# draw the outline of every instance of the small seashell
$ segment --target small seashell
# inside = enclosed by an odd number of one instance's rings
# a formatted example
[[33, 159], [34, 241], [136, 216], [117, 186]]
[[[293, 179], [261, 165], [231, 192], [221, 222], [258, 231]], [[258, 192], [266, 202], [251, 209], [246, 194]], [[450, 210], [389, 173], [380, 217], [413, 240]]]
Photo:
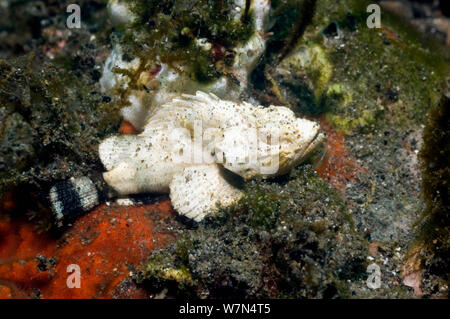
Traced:
[[88, 177], [84, 176], [76, 178], [72, 177], [71, 179], [57, 183], [50, 189], [49, 196], [51, 206], [54, 213], [55, 224], [59, 227], [66, 226], [73, 222], [76, 218], [89, 211], [100, 203], [100, 197], [95, 185]]

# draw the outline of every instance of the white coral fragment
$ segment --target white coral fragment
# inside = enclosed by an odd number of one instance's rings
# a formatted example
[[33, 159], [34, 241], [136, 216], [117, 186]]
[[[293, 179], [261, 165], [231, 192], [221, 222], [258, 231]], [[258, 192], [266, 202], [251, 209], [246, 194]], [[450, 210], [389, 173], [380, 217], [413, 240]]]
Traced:
[[[144, 61], [136, 58], [128, 62], [123, 60], [123, 52], [119, 44], [115, 44], [112, 52], [106, 61], [100, 83], [103, 91], [110, 91], [114, 89], [128, 89], [129, 96], [127, 101], [130, 106], [122, 108], [122, 116], [140, 131], [143, 127], [147, 118], [146, 115], [151, 114], [153, 108], [168, 102], [181, 93], [195, 94], [198, 90], [212, 93], [222, 98], [237, 99], [246, 89], [249, 75], [256, 66], [266, 47], [267, 39], [264, 35], [265, 21], [270, 9], [270, 0], [252, 0], [250, 10], [255, 20], [255, 30], [248, 40], [231, 49], [235, 52], [234, 60], [227, 73], [233, 76], [223, 75], [216, 79], [207, 83], [196, 81], [182, 71], [188, 67], [181, 62], [169, 65], [161, 61], [160, 57], [156, 56]], [[126, 1], [118, 0], [108, 0], [108, 13], [113, 24], [127, 24], [137, 19], [132, 13]], [[122, 69], [131, 74], [135, 73], [139, 65], [145, 66], [138, 77], [138, 83], [133, 83], [138, 87], [152, 87], [152, 92], [132, 90], [129, 84], [133, 80], [122, 72], [114, 72], [114, 68]], [[244, 0], [235, 0], [234, 4], [236, 12], [234, 19], [240, 19], [246, 4]], [[206, 38], [195, 38], [195, 43], [204, 50], [211, 51], [213, 43], [209, 43]], [[148, 66], [160, 65], [160, 70], [154, 75], [150, 76]]]

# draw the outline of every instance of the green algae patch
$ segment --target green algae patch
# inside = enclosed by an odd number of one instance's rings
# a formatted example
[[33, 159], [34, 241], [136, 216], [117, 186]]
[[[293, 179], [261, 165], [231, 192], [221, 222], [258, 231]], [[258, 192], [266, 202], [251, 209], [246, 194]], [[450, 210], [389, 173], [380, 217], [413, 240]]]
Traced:
[[[385, 125], [398, 125], [404, 127], [413, 124], [423, 123], [424, 119], [429, 108], [439, 100], [439, 84], [450, 72], [449, 61], [443, 50], [426, 49], [421, 42], [421, 36], [414, 32], [412, 27], [399, 27], [397, 19], [386, 12], [382, 12], [382, 29], [369, 29], [366, 24], [366, 7], [364, 3], [357, 6], [351, 3], [356, 23], [356, 32], [351, 32], [343, 30], [342, 41], [331, 47], [327, 50], [330, 59], [333, 63], [333, 77], [329, 83], [343, 84], [351, 89], [346, 94], [351, 94], [353, 98], [349, 104], [330, 104], [328, 113], [336, 115], [328, 117], [338, 128], [345, 132], [349, 133], [361, 128], [372, 128]], [[319, 9], [317, 18], [320, 19], [320, 12], [331, 20], [335, 20], [341, 23], [347, 19], [347, 12], [336, 10], [335, 19], [328, 8]]]
[[258, 187], [258, 185], [254, 185], [254, 187], [251, 191], [247, 191], [245, 195], [238, 204], [238, 208], [237, 209], [245, 211], [252, 215], [252, 220], [248, 222], [253, 226], [269, 229], [276, 227], [279, 216], [280, 208], [280, 200], [285, 199], [282, 194], [272, 193], [266, 193], [262, 187]]
[[320, 102], [326, 90], [333, 90], [327, 86], [333, 74], [333, 67], [326, 55], [324, 48], [314, 43], [310, 42], [299, 46], [277, 66], [277, 74], [275, 77], [283, 89], [285, 95], [291, 94], [292, 98], [289, 104], [296, 105], [296, 109], [305, 114], [311, 114], [316, 115], [322, 113], [324, 104]]
[[[275, 68], [274, 77], [278, 86], [276, 91], [281, 93], [281, 100], [303, 113], [316, 115], [323, 113], [338, 130], [347, 134], [370, 131], [377, 127], [386, 127], [390, 125], [406, 127], [423, 123], [428, 110], [440, 100], [439, 85], [450, 72], [449, 56], [443, 47], [415, 31], [408, 23], [383, 10], [381, 15], [382, 29], [371, 29], [365, 24], [369, 15], [366, 11], [369, 1], [348, 1], [319, 1], [316, 6], [316, 14], [296, 48]], [[308, 51], [310, 56], [315, 57], [306, 59]]]
[[431, 109], [424, 133], [424, 145], [420, 152], [421, 166], [423, 173], [422, 191], [425, 199], [426, 207], [422, 214], [419, 236], [419, 241], [424, 242], [428, 251], [428, 255], [425, 259], [425, 265], [430, 273], [440, 276], [450, 284], [450, 278], [450, 204], [449, 200], [450, 196], [450, 134], [449, 130], [450, 124], [450, 98], [444, 96], [439, 105]]
[[[310, 165], [304, 165], [292, 171], [289, 175], [273, 180], [251, 181], [244, 186], [244, 197], [233, 207], [225, 209], [215, 216], [209, 216], [184, 234], [183, 238], [166, 248], [155, 250], [147, 265], [138, 275], [139, 282], [153, 290], [163, 289], [161, 285], [156, 289], [155, 282], [164, 282], [168, 274], [153, 269], [170, 269], [169, 273], [186, 274], [191, 286], [186, 285], [185, 276], [169, 276], [172, 284], [167, 294], [174, 296], [185, 294], [196, 297], [222, 298], [231, 295], [238, 297], [306, 298], [322, 298], [343, 297], [349, 295], [348, 280], [359, 281], [363, 284], [364, 277], [361, 273], [366, 266], [365, 259], [367, 247], [367, 241], [355, 231], [352, 218], [348, 213], [342, 200], [336, 192], [314, 172]], [[172, 285], [179, 280], [179, 285]]]

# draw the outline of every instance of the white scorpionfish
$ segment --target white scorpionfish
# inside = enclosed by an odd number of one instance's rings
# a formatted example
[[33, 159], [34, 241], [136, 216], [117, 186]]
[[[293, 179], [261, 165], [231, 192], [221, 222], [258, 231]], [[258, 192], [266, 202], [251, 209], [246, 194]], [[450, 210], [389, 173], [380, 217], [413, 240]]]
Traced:
[[[199, 83], [155, 59], [161, 67], [153, 79], [146, 69], [139, 75], [139, 84], [149, 86], [154, 82], [160, 83], [153, 94], [132, 89], [128, 86], [131, 79], [120, 73], [113, 72], [115, 67], [135, 72], [139, 65], [150, 63], [136, 58], [129, 62], [123, 61], [121, 45], [116, 44], [106, 62], [100, 82], [103, 92], [109, 92], [116, 88], [131, 90], [128, 99], [130, 106], [122, 108], [122, 116], [142, 133], [138, 135], [114, 136], [105, 140], [99, 147], [100, 158], [107, 170], [103, 177], [92, 180], [86, 177], [75, 178], [55, 184], [50, 191], [50, 202], [55, 213], [56, 223], [62, 225], [69, 223], [81, 214], [87, 212], [103, 200], [116, 196], [104, 189], [104, 181], [120, 195], [147, 193], [169, 193], [174, 207], [181, 214], [200, 222], [206, 214], [216, 212], [219, 206], [230, 206], [243, 195], [237, 186], [239, 177], [248, 179], [259, 176], [265, 178], [284, 174], [304, 159], [323, 139], [319, 125], [309, 120], [296, 118], [293, 112], [287, 108], [271, 106], [267, 108], [246, 103], [233, 103], [226, 99], [238, 101], [247, 84], [248, 76], [257, 64], [266, 47], [265, 26], [270, 7], [270, 0], [252, 0], [250, 10], [254, 15], [255, 29], [250, 39], [234, 48], [235, 59], [230, 71], [240, 81], [237, 87], [225, 75], [209, 84]], [[120, 0], [110, 0], [108, 5], [110, 18], [114, 24], [129, 24], [134, 18], [125, 2]], [[233, 19], [239, 20], [246, 3], [242, 0], [235, 0], [236, 15]], [[210, 45], [199, 40], [198, 44], [211, 51]], [[195, 96], [183, 94], [199, 91]]]
[[103, 174], [104, 180], [121, 195], [144, 193], [169, 193], [173, 206], [179, 213], [200, 222], [207, 214], [216, 212], [220, 206], [229, 206], [238, 200], [242, 194], [235, 184], [236, 178], [250, 179], [257, 176], [264, 178], [272, 177], [287, 173], [292, 168], [300, 163], [325, 138], [317, 123], [296, 117], [289, 108], [278, 106], [262, 107], [243, 102], [236, 103], [219, 99], [215, 95], [198, 92], [194, 95], [183, 95], [159, 107], [149, 118], [142, 133], [138, 135], [126, 135], [109, 137], [99, 145], [99, 156], [107, 171]]

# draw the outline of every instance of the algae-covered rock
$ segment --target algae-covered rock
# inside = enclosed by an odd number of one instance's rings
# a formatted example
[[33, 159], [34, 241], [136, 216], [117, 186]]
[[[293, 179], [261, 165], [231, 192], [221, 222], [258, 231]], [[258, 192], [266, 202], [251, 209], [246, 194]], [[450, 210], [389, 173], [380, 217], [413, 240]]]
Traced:
[[0, 60], [0, 117], [0, 194], [17, 186], [30, 187], [45, 193], [46, 187], [57, 180], [66, 179], [72, 176], [79, 176], [101, 170], [101, 164], [98, 159], [97, 146], [100, 138], [117, 129], [120, 117], [114, 107], [104, 102], [103, 96], [93, 90], [93, 81], [89, 74], [79, 76], [57, 64], [50, 64], [47, 59], [31, 54], [10, 61]]
[[445, 280], [449, 285], [450, 281], [450, 205], [449, 201], [450, 195], [450, 165], [449, 161], [450, 155], [450, 97], [443, 96], [439, 105], [431, 110], [424, 133], [424, 139], [425, 143], [420, 152], [421, 163], [421, 167], [423, 171], [423, 182], [422, 187], [426, 206], [422, 214], [420, 230], [418, 238], [420, 243], [424, 243], [426, 247], [427, 255], [424, 259], [424, 264], [429, 273], [439, 276]]
[[289, 56], [282, 60], [275, 70], [274, 78], [279, 84], [282, 94], [286, 97], [286, 101], [294, 106], [303, 113], [317, 115], [323, 111], [323, 104], [318, 106], [324, 94], [330, 94], [326, 90], [333, 90], [328, 86], [333, 71], [331, 63], [326, 56], [323, 48], [316, 44], [311, 44], [307, 45], [299, 45]]
[[[268, 88], [281, 93], [281, 99], [304, 112], [315, 114], [324, 113], [328, 120], [339, 130], [349, 134], [361, 131], [370, 131], [381, 125], [399, 125], [403, 127], [423, 123], [428, 109], [440, 101], [439, 85], [450, 73], [448, 52], [434, 41], [421, 35], [408, 23], [384, 10], [381, 15], [382, 28], [369, 28], [366, 22], [369, 15], [366, 10], [371, 1], [359, 1], [347, 0], [338, 2], [330, 1], [318, 1], [314, 17], [297, 46], [280, 64], [272, 68], [272, 76], [275, 80], [276, 91], [271, 84]], [[341, 88], [339, 92], [332, 89], [337, 86]]]
[[[349, 175], [343, 182], [345, 186], [345, 196], [361, 230], [370, 230], [373, 239], [387, 241], [414, 237], [411, 229], [423, 204], [419, 197], [420, 191], [420, 177], [417, 154], [422, 142], [421, 134], [427, 113], [440, 99], [440, 84], [450, 73], [449, 53], [434, 41], [418, 33], [407, 22], [385, 10], [381, 12], [381, 28], [369, 28], [367, 24], [369, 1], [347, 1], [318, 1], [313, 19], [296, 45], [284, 59], [277, 64], [265, 66], [265, 73], [258, 69], [251, 75], [254, 81], [267, 77], [267, 81], [256, 87], [269, 94], [281, 104], [289, 105], [294, 111], [322, 117], [337, 131], [345, 136], [344, 147], [348, 149], [361, 169], [355, 181]], [[412, 199], [406, 194], [413, 194]]]
[[[127, 28], [123, 30], [123, 38], [120, 42], [124, 46], [127, 53], [144, 59], [149, 58], [156, 62], [156, 56], [164, 63], [171, 64], [179, 64], [190, 77], [200, 82], [207, 82], [217, 78], [223, 74], [219, 65], [218, 60], [230, 66], [233, 54], [230, 50], [240, 43], [245, 43], [250, 37], [254, 31], [254, 18], [251, 10], [247, 7], [236, 9], [237, 4], [230, 0], [209, 2], [201, 1], [144, 1], [126, 0], [121, 3], [128, 8], [128, 16], [133, 17]], [[223, 59], [228, 51], [227, 59]]]
[[[67, 10], [68, 5], [76, 2], [64, 1], [18, 0], [6, 0], [0, 2], [0, 14], [2, 18], [0, 21], [0, 58], [13, 58], [31, 52], [38, 52], [43, 48], [46, 54], [50, 55], [48, 51], [53, 51], [51, 47], [59, 48], [57, 43], [63, 39], [58, 39], [62, 33], [75, 33], [78, 29], [73, 29], [69, 30], [66, 25], [66, 20], [69, 14]], [[80, 0], [75, 3], [80, 7], [81, 18], [84, 25], [99, 36], [99, 29], [104, 26], [104, 20], [102, 14], [106, 5], [103, 0]]]
[[182, 239], [167, 248], [154, 252], [148, 264], [137, 277], [138, 281], [155, 290], [170, 287], [168, 295], [186, 293], [192, 296], [229, 298], [238, 296], [245, 297], [347, 297], [349, 292], [346, 280], [364, 282], [366, 265], [365, 255], [367, 247], [366, 240], [355, 231], [352, 219], [338, 195], [312, 170], [311, 166], [307, 165], [297, 169], [287, 177], [277, 181], [266, 181], [252, 182], [247, 185], [244, 198], [233, 208], [225, 210], [216, 218], [208, 218], [186, 233]]

